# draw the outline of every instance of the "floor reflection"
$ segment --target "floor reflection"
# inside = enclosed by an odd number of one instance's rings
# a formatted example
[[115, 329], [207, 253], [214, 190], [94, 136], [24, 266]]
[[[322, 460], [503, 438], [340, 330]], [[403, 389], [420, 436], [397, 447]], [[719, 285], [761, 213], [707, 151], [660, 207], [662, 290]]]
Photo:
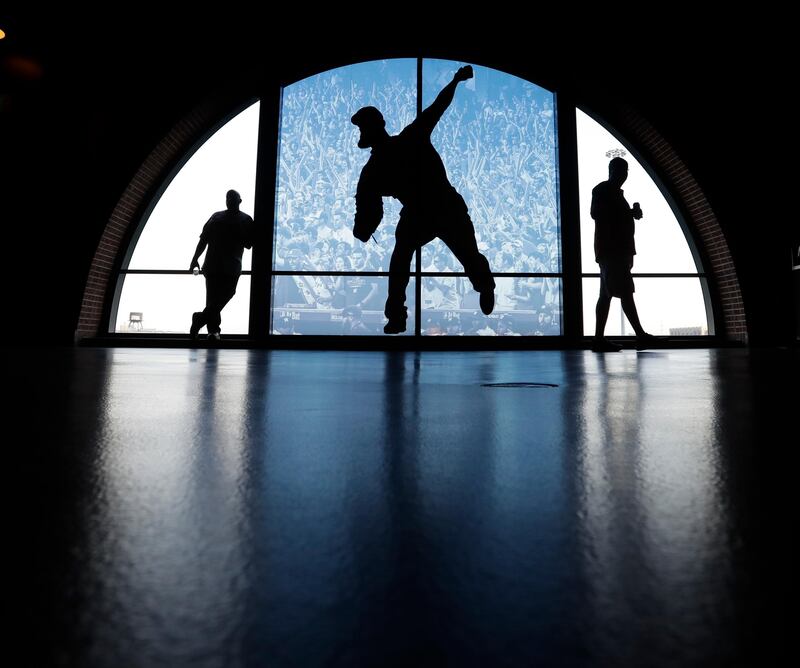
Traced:
[[34, 499], [22, 510], [36, 555], [28, 566], [33, 587], [26, 618], [37, 631], [45, 665], [499, 665], [728, 665], [765, 651], [766, 619], [775, 619], [765, 586], [787, 548], [776, 538], [786, 533], [790, 486], [778, 486], [773, 445], [791, 431], [793, 400], [780, 390], [798, 369], [792, 357], [761, 358], [746, 351], [672, 351], [662, 354], [564, 352], [454, 353], [196, 350], [79, 349], [37, 356], [34, 369], [10, 365], [17, 393], [12, 418], [20, 420], [29, 477], [41, 482]]
[[[729, 523], [725, 480], [720, 471], [720, 445], [716, 432], [718, 388], [709, 371], [710, 360], [707, 353], [692, 374], [693, 383], [685, 383], [686, 368], [644, 355], [586, 355], [582, 387], [576, 398], [581, 417], [577, 441], [575, 480], [578, 506], [581, 564], [587, 588], [587, 601], [595, 653], [625, 665], [648, 665], [654, 656], [663, 656], [676, 641], [687, 647], [699, 647], [720, 633], [731, 610], [720, 609], [732, 565], [726, 534]], [[667, 633], [657, 632], [668, 623]]]
[[[246, 526], [249, 513], [243, 506], [243, 455], [248, 442], [241, 438], [250, 417], [245, 412], [248, 388], [236, 365], [214, 350], [181, 352], [188, 357], [188, 373], [176, 376], [168, 369], [144, 368], [126, 364], [127, 351], [115, 351], [103, 394], [104, 410], [97, 439], [101, 449], [97, 470], [97, 491], [89, 516], [92, 558], [89, 563], [107, 624], [98, 630], [94, 650], [105, 655], [135, 651], [145, 663], [188, 662], [216, 653], [241, 626], [249, 536]], [[176, 355], [175, 363], [187, 363]], [[122, 637], [126, 647], [118, 647]]]

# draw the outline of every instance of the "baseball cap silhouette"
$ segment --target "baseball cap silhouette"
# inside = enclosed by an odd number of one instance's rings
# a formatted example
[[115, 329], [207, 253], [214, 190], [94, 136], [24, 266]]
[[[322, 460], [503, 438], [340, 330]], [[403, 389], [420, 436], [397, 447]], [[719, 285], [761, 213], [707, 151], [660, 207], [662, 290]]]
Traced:
[[358, 127], [380, 125], [381, 127], [385, 126], [385, 121], [380, 111], [375, 106], [366, 106], [357, 111], [351, 118], [351, 122]]

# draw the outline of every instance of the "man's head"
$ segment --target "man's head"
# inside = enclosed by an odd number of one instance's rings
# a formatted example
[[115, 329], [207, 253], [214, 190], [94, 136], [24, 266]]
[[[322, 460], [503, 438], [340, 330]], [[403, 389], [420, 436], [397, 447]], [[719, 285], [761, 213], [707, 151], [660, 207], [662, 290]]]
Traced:
[[460, 333], [461, 329], [461, 323], [458, 314], [454, 314], [445, 319], [444, 324], [446, 331], [451, 334]]
[[277, 328], [280, 333], [287, 334], [293, 334], [295, 329], [295, 324], [290, 316], [283, 316], [277, 320]]
[[498, 320], [497, 325], [497, 332], [509, 332], [513, 330], [513, 320], [511, 316], [507, 314], [502, 314]]
[[628, 165], [627, 161], [620, 157], [614, 157], [609, 163], [609, 181], [610, 181], [618, 185], [622, 185], [628, 177]]
[[380, 111], [373, 106], [369, 106], [359, 109], [351, 118], [351, 122], [360, 128], [361, 134], [358, 143], [358, 148], [371, 148], [382, 138], [386, 136], [385, 125], [385, 121]]
[[226, 205], [228, 210], [238, 210], [240, 204], [242, 200], [241, 196], [237, 191], [233, 190], [229, 190], [226, 194]]
[[287, 264], [290, 268], [296, 269], [301, 267], [303, 263], [303, 255], [302, 251], [298, 248], [292, 248], [287, 251], [285, 256], [285, 260]]

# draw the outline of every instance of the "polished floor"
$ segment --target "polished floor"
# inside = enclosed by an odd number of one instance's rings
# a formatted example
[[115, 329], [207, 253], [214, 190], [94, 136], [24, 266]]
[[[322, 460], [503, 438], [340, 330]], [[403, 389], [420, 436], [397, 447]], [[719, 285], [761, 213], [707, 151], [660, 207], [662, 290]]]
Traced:
[[760, 665], [780, 642], [782, 617], [773, 599], [785, 580], [789, 502], [780, 480], [797, 441], [798, 354], [787, 350], [678, 350], [598, 355], [583, 351], [413, 353], [82, 348], [2, 352], [11, 388], [7, 447], [23, 454], [11, 472], [22, 564], [13, 576], [22, 591], [17, 617], [24, 622], [30, 665], [45, 666], [677, 666]]

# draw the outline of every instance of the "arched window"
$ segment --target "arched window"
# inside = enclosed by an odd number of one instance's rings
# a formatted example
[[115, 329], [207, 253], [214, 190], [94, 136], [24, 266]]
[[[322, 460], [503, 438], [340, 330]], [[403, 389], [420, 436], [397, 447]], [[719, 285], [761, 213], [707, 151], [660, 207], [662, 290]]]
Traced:
[[[446, 334], [525, 335], [558, 335], [562, 333], [561, 244], [556, 149], [556, 135], [553, 93], [520, 78], [484, 67], [474, 67], [475, 77], [465, 83], [431, 139], [442, 156], [452, 183], [466, 200], [475, 228], [479, 247], [489, 261], [496, 280], [496, 306], [492, 318], [483, 317], [468, 279], [436, 276], [436, 272], [453, 272], [449, 251], [438, 239], [425, 247], [422, 254], [423, 317], [427, 328]], [[430, 105], [461, 63], [427, 59], [423, 61], [423, 107]], [[454, 326], [447, 317], [455, 305], [461, 309], [454, 314], [462, 320]], [[443, 303], [441, 291], [456, 296]]]
[[[653, 334], [681, 336], [709, 334], [706, 280], [688, 242], [688, 238], [674, 210], [656, 183], [628, 146], [584, 112], [578, 110], [576, 116], [580, 194], [581, 242], [584, 334], [594, 334], [595, 319], [594, 308], [599, 288], [598, 266], [595, 262], [593, 246], [594, 223], [589, 214], [592, 188], [608, 178], [608, 164], [611, 158], [621, 156], [629, 163], [629, 175], [623, 187], [629, 203], [639, 202], [645, 215], [636, 225], [635, 242], [637, 251], [633, 269], [636, 291], [635, 296], [637, 308], [644, 327]], [[618, 300], [613, 300], [605, 333], [609, 335], [632, 335], [633, 331], [623, 314]]]
[[[350, 116], [363, 106], [372, 105], [382, 110], [390, 135], [398, 132], [415, 118], [417, 111], [417, 62], [413, 59], [368, 62], [332, 70], [305, 79], [284, 88], [282, 100], [276, 218], [273, 261], [272, 334], [328, 334], [365, 333], [346, 317], [355, 312], [369, 333], [377, 334], [383, 327], [383, 303], [387, 295], [389, 254], [400, 207], [394, 200], [384, 200], [384, 221], [372, 241], [365, 245], [353, 237], [352, 229], [357, 181], [370, 152], [357, 149], [358, 129], [350, 123]], [[409, 288], [409, 313], [408, 334], [414, 334], [415, 292], [413, 280]]]
[[[412, 266], [412, 280], [407, 293], [411, 320], [406, 334], [438, 335], [561, 334], [560, 244], [553, 94], [520, 78], [474, 65], [474, 78], [462, 84], [431, 138], [442, 158], [451, 182], [464, 197], [474, 224], [479, 247], [489, 260], [497, 283], [495, 313], [488, 319], [479, 311], [478, 296], [450, 251], [438, 239], [427, 245]], [[348, 120], [361, 106], [372, 105], [382, 110], [389, 134], [397, 134], [431, 103], [462, 63], [423, 59], [420, 79], [416, 60], [375, 61], [328, 71], [286, 87], [283, 98], [278, 186], [278, 211], [275, 238], [272, 334], [381, 333], [393, 236], [400, 206], [386, 197], [384, 218], [373, 239], [365, 245], [352, 237], [355, 187], [369, 152], [357, 148], [358, 131]], [[363, 324], [356, 329], [346, 317], [356, 309]]]
[[[235, 188], [243, 195], [242, 210], [252, 214], [256, 191], [271, 192], [271, 184], [256, 184], [257, 161], [277, 163], [273, 216], [260, 213], [255, 222], [274, 221], [264, 287], [250, 299], [250, 264], [247, 250], [237, 294], [223, 312], [223, 334], [248, 334], [250, 310], [261, 304], [270, 310], [263, 336], [303, 335], [382, 334], [389, 265], [400, 204], [384, 197], [384, 219], [367, 245], [352, 237], [355, 187], [370, 151], [357, 148], [358, 131], [349, 118], [360, 107], [373, 104], [383, 112], [389, 134], [397, 134], [428, 106], [462, 63], [430, 59], [394, 59], [361, 63], [323, 72], [284, 87], [274, 141], [258, 141], [259, 103], [240, 112], [210, 136], [177, 172], [137, 228], [119, 275], [108, 331], [120, 333], [187, 333], [192, 311], [203, 308], [204, 282], [187, 271], [202, 226], [213, 212], [223, 209], [226, 189]], [[495, 312], [487, 318], [479, 310], [478, 297], [461, 267], [444, 244], [435, 239], [412, 262], [407, 298], [409, 318], [406, 336], [563, 336], [564, 310], [580, 311], [576, 300], [564, 301], [565, 277], [582, 292], [584, 334], [592, 335], [599, 278], [592, 247], [593, 223], [588, 213], [592, 186], [606, 179], [609, 158], [624, 154], [631, 171], [624, 188], [629, 201], [640, 201], [646, 217], [637, 224], [636, 300], [644, 327], [655, 334], [707, 334], [713, 321], [705, 276], [691, 238], [669, 196], [629, 144], [581, 110], [576, 113], [580, 225], [568, 236], [580, 240], [581, 265], [565, 276], [558, 145], [561, 141], [555, 93], [509, 74], [474, 64], [474, 78], [458, 86], [455, 98], [434, 131], [432, 141], [442, 157], [450, 181], [466, 201], [481, 251], [489, 260], [497, 284]], [[632, 335], [615, 299], [606, 332], [610, 335]]]
[[[140, 333], [186, 333], [193, 311], [203, 310], [205, 295], [204, 278], [189, 274], [187, 270], [202, 228], [212, 213], [225, 208], [225, 192], [235, 188], [242, 196], [242, 210], [252, 212], [255, 193], [259, 104], [255, 103], [239, 113], [208, 138], [180, 169], [155, 203], [150, 214], [144, 220], [130, 250], [130, 258], [119, 279], [116, 315], [110, 319], [110, 331]], [[236, 294], [225, 310], [225, 333], [244, 334], [248, 333], [250, 281], [250, 252], [246, 250], [243, 259], [244, 275], [240, 278]]]

